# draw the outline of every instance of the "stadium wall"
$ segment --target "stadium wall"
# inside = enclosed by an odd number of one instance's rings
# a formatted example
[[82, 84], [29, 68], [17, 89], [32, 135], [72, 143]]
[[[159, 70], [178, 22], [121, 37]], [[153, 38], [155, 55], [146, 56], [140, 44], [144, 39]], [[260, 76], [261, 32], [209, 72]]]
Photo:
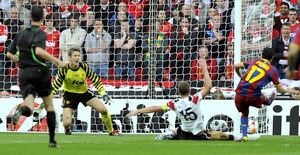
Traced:
[[[165, 113], [161, 113], [149, 114], [131, 118], [129, 119], [125, 118], [126, 113], [139, 107], [163, 104], [167, 102], [167, 100], [147, 100], [143, 99], [127, 100], [119, 99], [121, 100], [114, 100], [113, 105], [107, 105], [115, 125], [120, 131], [130, 133], [158, 133], [163, 132], [167, 129], [171, 129], [178, 125], [178, 121], [174, 112], [170, 111]], [[254, 118], [258, 123], [258, 128], [263, 128], [266, 130], [264, 134], [275, 135], [300, 135], [299, 124], [300, 120], [299, 105], [296, 101], [281, 101], [277, 100], [269, 107], [263, 113], [254, 108], [250, 109], [250, 118]], [[233, 100], [203, 100], [201, 103], [202, 114], [203, 114], [207, 129], [213, 129], [226, 131], [230, 132], [239, 133], [240, 114], [236, 110]], [[11, 123], [7, 122], [7, 116], [11, 115], [15, 106], [23, 101], [21, 98], [0, 98], [0, 132], [6, 132], [10, 131], [17, 132], [40, 132], [46, 130], [46, 124], [38, 130], [37, 125], [38, 122], [43, 125], [42, 119], [45, 119], [46, 113], [44, 109], [40, 112], [38, 117], [39, 121], [34, 121], [36, 118], [32, 116], [28, 118], [20, 118], [18, 124], [20, 125], [12, 129]], [[85, 107], [80, 104], [78, 109], [80, 109], [76, 116], [76, 121], [73, 123], [75, 132], [98, 133], [104, 132], [104, 128], [95, 130], [95, 126], [102, 126], [95, 119], [100, 117], [90, 108]], [[55, 99], [54, 102], [57, 115], [57, 131], [61, 133], [64, 131], [61, 120], [62, 112], [61, 103], [61, 99]], [[264, 118], [263, 122], [259, 122], [258, 116]], [[42, 101], [37, 99], [37, 108]], [[76, 127], [77, 124], [82, 126], [80, 127]], [[80, 122], [79, 124], [75, 122]]]

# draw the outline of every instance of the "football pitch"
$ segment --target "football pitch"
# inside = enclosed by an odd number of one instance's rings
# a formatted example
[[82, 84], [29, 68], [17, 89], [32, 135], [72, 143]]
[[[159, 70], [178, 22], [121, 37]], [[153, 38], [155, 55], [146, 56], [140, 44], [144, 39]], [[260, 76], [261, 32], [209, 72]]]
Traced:
[[111, 137], [105, 134], [77, 134], [66, 136], [63, 134], [57, 134], [57, 140], [60, 146], [58, 149], [52, 148], [48, 148], [48, 134], [36, 134], [14, 133], [0, 133], [0, 154], [3, 155], [101, 155], [118, 155], [116, 154], [125, 155], [196, 155], [200, 154], [207, 155], [213, 154], [224, 155], [300, 155], [300, 137], [296, 136], [264, 136], [258, 141], [253, 141], [244, 143], [229, 141], [169, 141], [171, 140], [158, 141], [154, 139], [155, 135], [124, 135], [117, 137]]

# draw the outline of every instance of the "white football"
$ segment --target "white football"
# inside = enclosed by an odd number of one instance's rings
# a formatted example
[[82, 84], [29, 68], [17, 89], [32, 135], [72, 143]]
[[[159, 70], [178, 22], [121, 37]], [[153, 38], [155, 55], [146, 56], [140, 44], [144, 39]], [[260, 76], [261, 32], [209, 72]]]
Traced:
[[253, 134], [257, 133], [257, 125], [256, 121], [252, 120], [249, 120], [248, 123], [248, 129], [247, 130], [248, 134]]

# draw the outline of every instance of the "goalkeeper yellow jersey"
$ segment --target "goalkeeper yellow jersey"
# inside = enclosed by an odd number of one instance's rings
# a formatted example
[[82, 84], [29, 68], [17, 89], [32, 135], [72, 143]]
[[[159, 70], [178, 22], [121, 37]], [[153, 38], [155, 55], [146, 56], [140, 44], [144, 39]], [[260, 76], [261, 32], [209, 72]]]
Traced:
[[103, 86], [101, 82], [101, 78], [97, 75], [95, 73], [89, 66], [88, 64], [81, 62], [80, 61], [79, 67], [76, 71], [70, 68], [68, 63], [65, 67], [59, 69], [55, 80], [52, 85], [53, 87], [53, 93], [55, 94], [57, 93], [59, 88], [62, 86], [64, 91], [70, 92], [73, 93], [80, 94], [84, 93], [88, 91], [87, 82], [86, 83], [87, 78], [91, 80], [95, 87], [98, 91], [101, 96], [105, 95], [106, 93]]

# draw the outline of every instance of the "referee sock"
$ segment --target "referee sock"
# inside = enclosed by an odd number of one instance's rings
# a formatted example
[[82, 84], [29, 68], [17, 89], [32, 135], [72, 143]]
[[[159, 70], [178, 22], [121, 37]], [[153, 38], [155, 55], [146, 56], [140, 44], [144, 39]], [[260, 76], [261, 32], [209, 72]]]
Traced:
[[246, 117], [242, 116], [241, 119], [241, 128], [243, 137], [247, 137], [248, 122], [248, 117]]
[[56, 119], [55, 116], [56, 118], [55, 112], [51, 111], [49, 112], [47, 112], [47, 121], [49, 133], [50, 143], [53, 142], [55, 142], [55, 138], [54, 140], [55, 134]]
[[112, 123], [111, 116], [108, 112], [106, 115], [101, 114], [101, 117], [104, 124], [105, 124], [108, 131], [110, 133], [114, 130], [112, 126]]

